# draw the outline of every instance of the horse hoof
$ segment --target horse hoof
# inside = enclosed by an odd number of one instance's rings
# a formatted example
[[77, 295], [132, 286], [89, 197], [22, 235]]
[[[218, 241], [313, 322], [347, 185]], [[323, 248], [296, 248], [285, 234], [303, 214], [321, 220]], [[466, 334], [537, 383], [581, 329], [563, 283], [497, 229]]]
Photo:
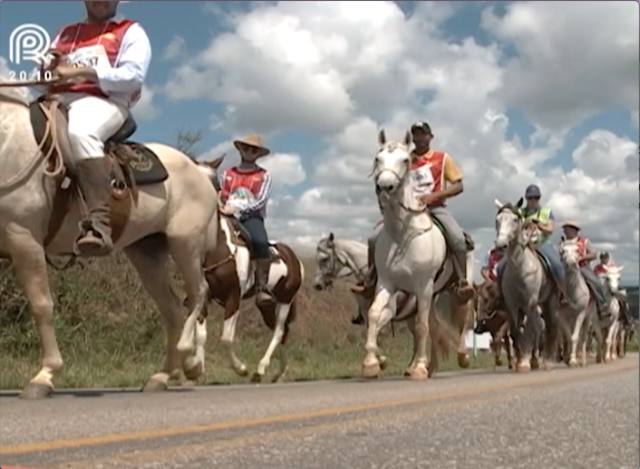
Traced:
[[159, 379], [151, 378], [145, 385], [143, 388], [143, 392], [162, 392], [168, 390], [168, 383], [164, 381]]
[[262, 381], [263, 375], [258, 374], [260, 373], [254, 372], [251, 378], [251, 382], [254, 383], [261, 383]]
[[405, 372], [405, 376], [407, 376], [410, 380], [423, 381], [429, 379], [429, 373], [425, 366], [418, 366], [414, 368]]
[[362, 366], [362, 377], [372, 379], [379, 378], [381, 374], [381, 367], [380, 365], [377, 361], [376, 363]]
[[379, 359], [379, 363], [380, 369], [384, 371], [387, 367], [388, 361], [386, 356], [380, 356]]
[[501, 367], [503, 364], [502, 360], [498, 358], [498, 359], [495, 360], [495, 366], [497, 367]]
[[46, 398], [51, 397], [53, 391], [53, 387], [49, 385], [42, 384], [36, 383], [29, 383], [24, 389], [19, 397], [26, 400], [31, 400], [42, 399]]
[[521, 373], [527, 373], [531, 371], [532, 367], [530, 363], [520, 363], [516, 365], [516, 372]]
[[549, 361], [545, 360], [543, 363], [543, 370], [546, 371], [552, 371], [553, 369], [553, 364]]
[[568, 367], [572, 368], [577, 367], [579, 365], [577, 360], [573, 359], [571, 359], [568, 364]]
[[248, 368], [245, 366], [244, 366], [240, 368], [234, 368], [235, 373], [241, 377], [247, 377], [249, 373]]
[[189, 380], [195, 381], [203, 374], [204, 370], [204, 365], [201, 363], [197, 363], [197, 364], [188, 368], [185, 367], [184, 372], [185, 377]]
[[532, 370], [536, 370], [540, 368], [540, 365], [538, 359], [534, 358], [532, 358], [530, 364], [530, 369]]
[[457, 358], [459, 367], [464, 369], [468, 368], [470, 364], [470, 361], [467, 353], [458, 353]]

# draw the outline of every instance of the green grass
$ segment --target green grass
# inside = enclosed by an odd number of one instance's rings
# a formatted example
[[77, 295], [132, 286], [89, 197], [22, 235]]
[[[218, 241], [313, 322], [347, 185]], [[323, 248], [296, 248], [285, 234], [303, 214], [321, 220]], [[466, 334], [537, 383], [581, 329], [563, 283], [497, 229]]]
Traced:
[[[141, 387], [147, 379], [161, 368], [164, 358], [164, 331], [161, 318], [124, 257], [117, 257], [93, 261], [86, 268], [74, 268], [64, 272], [52, 272], [50, 276], [56, 305], [54, 322], [65, 365], [63, 372], [56, 381], [57, 387]], [[359, 376], [364, 352], [364, 328], [349, 324], [356, 305], [346, 285], [338, 285], [330, 292], [316, 292], [311, 289], [310, 280], [313, 264], [306, 262], [307, 279], [300, 295], [298, 317], [293, 326], [287, 350], [289, 365], [286, 380], [338, 379]], [[12, 273], [0, 270], [0, 389], [22, 388], [39, 368], [39, 341], [24, 298], [16, 285]], [[248, 302], [243, 308], [242, 316], [238, 324], [237, 351], [253, 372], [270, 339], [270, 331], [264, 326], [257, 310]], [[212, 305], [209, 312], [206, 373], [198, 383], [231, 383], [246, 382], [247, 378], [238, 377], [230, 368], [218, 339], [221, 330], [222, 310]], [[388, 333], [380, 340], [389, 361], [385, 375], [401, 375], [409, 360], [411, 352], [411, 337], [404, 325], [398, 325], [395, 337]], [[492, 366], [491, 356], [481, 354], [472, 361], [472, 367]], [[441, 370], [456, 369], [455, 357], [441, 362]], [[275, 372], [278, 366], [276, 353], [270, 370]]]

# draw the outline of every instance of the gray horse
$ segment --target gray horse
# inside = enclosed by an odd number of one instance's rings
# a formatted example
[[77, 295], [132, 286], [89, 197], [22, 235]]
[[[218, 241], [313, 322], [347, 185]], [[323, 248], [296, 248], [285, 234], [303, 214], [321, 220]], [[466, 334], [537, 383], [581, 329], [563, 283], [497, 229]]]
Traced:
[[[500, 284], [505, 304], [510, 316], [511, 333], [516, 351], [516, 371], [523, 372], [531, 371], [532, 365], [530, 358], [532, 351], [539, 346], [544, 334], [544, 360], [546, 369], [551, 365], [557, 341], [557, 316], [558, 294], [553, 283], [549, 278], [534, 247], [539, 235], [539, 230], [534, 222], [525, 222], [520, 210], [523, 202], [521, 198], [516, 206], [495, 201], [498, 211], [496, 218], [496, 246], [507, 248], [506, 264], [501, 276]], [[544, 321], [543, 325], [540, 314]]]

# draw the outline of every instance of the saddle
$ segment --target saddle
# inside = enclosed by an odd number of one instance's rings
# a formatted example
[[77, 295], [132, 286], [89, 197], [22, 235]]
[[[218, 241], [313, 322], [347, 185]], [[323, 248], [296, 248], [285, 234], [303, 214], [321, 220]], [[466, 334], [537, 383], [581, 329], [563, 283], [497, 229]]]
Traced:
[[[475, 250], [475, 244], [470, 234], [466, 232], [463, 232], [467, 251], [469, 252]], [[445, 227], [435, 216], [431, 216], [432, 220], [437, 227], [442, 233], [447, 241], [447, 232]], [[447, 249], [450, 249], [448, 241], [447, 243]]]
[[[111, 214], [112, 236], [114, 243], [120, 237], [128, 220], [132, 201], [137, 203], [137, 186], [162, 182], [169, 177], [166, 169], [155, 153], [147, 147], [139, 143], [126, 140], [138, 129], [134, 118], [129, 114], [120, 129], [105, 142], [105, 156], [112, 159], [112, 193]], [[68, 135], [68, 109], [53, 96], [43, 96], [30, 103], [29, 110], [34, 137], [44, 154], [49, 155], [49, 166], [55, 165], [56, 160], [63, 164], [68, 183], [63, 182], [54, 195], [53, 210], [44, 246], [49, 244], [60, 229], [72, 198], [79, 192], [73, 171], [74, 167]]]
[[[227, 221], [230, 227], [231, 238], [230, 242], [236, 245], [248, 249], [250, 255], [250, 259], [255, 259], [254, 255], [253, 242], [250, 234], [238, 219], [232, 216], [222, 215]], [[277, 242], [270, 242], [271, 263], [281, 259], [276, 248]]]

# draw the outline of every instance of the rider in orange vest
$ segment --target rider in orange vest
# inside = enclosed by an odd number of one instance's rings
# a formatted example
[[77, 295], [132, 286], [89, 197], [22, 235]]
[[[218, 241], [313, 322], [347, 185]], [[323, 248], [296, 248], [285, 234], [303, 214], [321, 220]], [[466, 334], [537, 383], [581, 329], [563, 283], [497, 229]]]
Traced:
[[577, 239], [578, 251], [580, 257], [579, 264], [581, 272], [590, 289], [594, 294], [598, 311], [598, 315], [602, 317], [607, 314], [608, 308], [603, 285], [599, 280], [597, 276], [590, 268], [590, 262], [597, 258], [597, 253], [591, 249], [589, 238], [579, 236], [580, 228], [576, 222], [571, 221], [564, 223], [562, 227], [565, 239], [570, 240]]
[[52, 50], [61, 59], [48, 61], [44, 69], [53, 69], [53, 75], [61, 81], [49, 89], [50, 93], [56, 93], [68, 109], [68, 129], [75, 174], [87, 206], [88, 214], [80, 224], [80, 232], [75, 244], [75, 251], [81, 255], [107, 255], [113, 247], [110, 224], [111, 168], [109, 159], [104, 155], [104, 142], [116, 133], [126, 120], [130, 109], [140, 98], [143, 83], [151, 58], [151, 49], [148, 37], [140, 25], [134, 21], [125, 19], [114, 19], [119, 1], [85, 1], [87, 16], [85, 21], [65, 26], [52, 42]]
[[453, 252], [453, 262], [459, 282], [457, 290], [458, 297], [463, 300], [468, 299], [473, 293], [473, 289], [466, 279], [466, 266], [467, 246], [463, 230], [446, 207], [446, 200], [456, 196], [463, 192], [463, 175], [454, 160], [448, 153], [431, 149], [430, 145], [433, 135], [429, 124], [425, 122], [418, 122], [411, 126], [411, 131], [415, 147], [412, 153], [411, 174], [414, 195], [422, 201], [429, 210], [432, 216], [444, 226], [447, 243]]

